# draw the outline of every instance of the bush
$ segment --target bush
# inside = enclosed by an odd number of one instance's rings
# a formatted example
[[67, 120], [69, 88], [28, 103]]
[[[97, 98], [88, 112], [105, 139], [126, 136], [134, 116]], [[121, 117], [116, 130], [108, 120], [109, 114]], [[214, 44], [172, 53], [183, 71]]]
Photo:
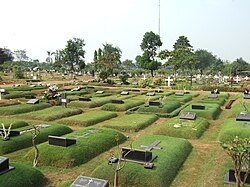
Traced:
[[[158, 187], [169, 186], [174, 179], [182, 165], [188, 156], [192, 149], [192, 146], [187, 140], [183, 139], [176, 138], [158, 135], [146, 135], [133, 142], [132, 147], [136, 149], [143, 149], [140, 145], [151, 145], [154, 141], [158, 140], [161, 142], [157, 145], [163, 149], [152, 149], [153, 155], [157, 155], [157, 159], [152, 162], [156, 165], [153, 169], [146, 169], [141, 165], [137, 163], [127, 162], [125, 167], [121, 170], [122, 174], [120, 176], [120, 186], [153, 186]], [[110, 184], [113, 185], [114, 177], [114, 167], [116, 166], [111, 166], [106, 163], [103, 163], [98, 167], [94, 170], [91, 176], [108, 180], [112, 183]]]
[[172, 87], [173, 90], [191, 90], [192, 88], [190, 84], [191, 83], [185, 82], [177, 82], [175, 86]]
[[88, 126], [93, 125], [100, 122], [116, 117], [117, 115], [116, 113], [104, 111], [92, 111], [79, 115], [62, 119], [57, 122], [59, 123], [66, 124], [72, 126]]
[[126, 84], [129, 77], [128, 73], [124, 71], [122, 71], [119, 77], [119, 79], [120, 79], [122, 83]]
[[[179, 119], [179, 117], [175, 117], [166, 122], [162, 124], [161, 124], [160, 128], [154, 133], [157, 134], [171, 136], [175, 137], [192, 139], [196, 139], [200, 137], [208, 127], [209, 126], [209, 122], [206, 119], [202, 118], [198, 118], [195, 120], [191, 120]], [[177, 128], [173, 126], [177, 124], [181, 126]]]
[[18, 68], [14, 73], [14, 78], [19, 79], [23, 79], [24, 78], [24, 74], [22, 70], [20, 69], [22, 68]]
[[154, 85], [159, 85], [159, 87], [162, 83], [162, 79], [160, 78], [153, 78], [152, 82], [153, 82]]
[[122, 131], [128, 131], [126, 132], [132, 131], [136, 132], [146, 127], [155, 122], [158, 118], [156, 115], [137, 114], [136, 114], [129, 114], [121, 117], [110, 120], [108, 125], [105, 125], [105, 127], [113, 128]]
[[[38, 146], [39, 152], [40, 152], [39, 159], [39, 165], [48, 166], [53, 166], [57, 167], [66, 168], [73, 167], [87, 162], [91, 159], [117, 145], [117, 143], [121, 143], [126, 140], [126, 137], [122, 134], [114, 130], [110, 129], [100, 128], [100, 129], [87, 128], [76, 132], [63, 136], [68, 138], [72, 138], [88, 133], [88, 130], [92, 129], [93, 130], [100, 130], [97, 132], [90, 134], [85, 138], [77, 138], [77, 144], [70, 146], [66, 148], [64, 147], [48, 145], [48, 142], [42, 144]], [[30, 150], [25, 157], [32, 161], [33, 158], [34, 150]]]

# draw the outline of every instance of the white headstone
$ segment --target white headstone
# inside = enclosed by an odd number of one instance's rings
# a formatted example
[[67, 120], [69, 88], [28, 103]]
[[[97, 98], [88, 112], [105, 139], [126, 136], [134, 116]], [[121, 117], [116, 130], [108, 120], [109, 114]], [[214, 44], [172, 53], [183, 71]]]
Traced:
[[168, 79], [166, 79], [168, 83], [168, 87], [172, 86], [171, 85], [171, 81], [172, 81], [174, 80], [169, 77], [171, 76], [168, 76]]
[[239, 83], [240, 79], [238, 75], [236, 77], [236, 82]]

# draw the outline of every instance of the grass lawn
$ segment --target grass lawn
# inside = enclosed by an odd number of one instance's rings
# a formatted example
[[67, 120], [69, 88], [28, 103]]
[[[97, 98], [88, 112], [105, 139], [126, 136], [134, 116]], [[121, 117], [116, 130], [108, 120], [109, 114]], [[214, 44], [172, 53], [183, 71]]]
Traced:
[[4, 124], [5, 128], [8, 128], [10, 125], [11, 123], [12, 125], [11, 129], [14, 129], [30, 125], [27, 123], [27, 122], [19, 120], [20, 119], [8, 118], [3, 118], [3, 116], [0, 120], [0, 129], [2, 129], [2, 123]]
[[99, 111], [93, 111], [89, 112], [74, 116], [61, 119], [62, 120], [58, 120], [58, 123], [60, 123], [72, 126], [88, 126], [93, 125], [100, 122], [116, 117], [117, 115], [116, 113], [107, 111], [97, 110]]
[[[142, 165], [135, 163], [130, 162], [126, 162], [125, 167], [121, 170], [120, 175], [119, 181], [121, 186], [153, 186], [162, 187], [169, 186], [174, 179], [180, 168], [192, 149], [191, 145], [187, 140], [183, 139], [176, 138], [158, 135], [146, 135], [133, 142], [132, 147], [136, 149], [146, 149], [139, 146], [142, 145], [149, 145], [157, 140], [162, 141], [157, 145], [163, 149], [156, 149], [150, 150], [158, 157], [153, 162], [156, 166], [152, 169], [145, 169]], [[114, 168], [116, 164], [109, 165], [105, 162], [93, 171], [92, 176], [93, 177], [109, 180], [112, 185], [114, 177]]]
[[156, 115], [138, 114], [129, 114], [121, 117], [115, 118], [109, 121], [109, 122], [105, 127], [113, 128], [118, 130], [123, 131], [129, 132], [131, 131], [136, 132], [146, 127], [155, 122], [158, 118]]
[[119, 112], [124, 111], [125, 111], [136, 106], [138, 106], [144, 104], [144, 101], [140, 100], [126, 99], [128, 100], [122, 100], [125, 102], [122, 104], [108, 103], [102, 106], [102, 110], [115, 111]]

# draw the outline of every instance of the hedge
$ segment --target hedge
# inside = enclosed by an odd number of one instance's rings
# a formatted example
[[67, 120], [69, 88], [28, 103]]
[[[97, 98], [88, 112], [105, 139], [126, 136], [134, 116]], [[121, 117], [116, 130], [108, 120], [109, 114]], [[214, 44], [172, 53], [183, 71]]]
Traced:
[[[88, 162], [89, 160], [102, 153], [117, 145], [117, 143], [121, 143], [126, 140], [126, 137], [122, 134], [116, 131], [111, 129], [99, 128], [86, 128], [86, 129], [75, 132], [68, 134], [63, 137], [72, 138], [76, 136], [80, 136], [88, 133], [88, 130], [99, 130], [99, 132], [95, 132], [90, 134], [86, 137], [81, 138], [77, 138], [77, 144], [67, 147], [56, 146], [52, 145], [48, 145], [48, 142], [42, 144], [38, 146], [39, 152], [40, 152], [39, 159], [39, 165], [48, 166], [52, 166], [64, 168], [67, 168], [79, 165]], [[34, 150], [30, 150], [25, 157], [30, 160], [33, 160]]]
[[[200, 137], [208, 127], [209, 125], [209, 123], [206, 119], [198, 117], [196, 120], [193, 120], [179, 119], [179, 115], [178, 117], [173, 118], [166, 122], [162, 124], [161, 125], [159, 129], [155, 132], [155, 134], [164, 135], [182, 138], [192, 139], [196, 139]], [[177, 128], [173, 126], [177, 124], [181, 126]]]
[[138, 106], [144, 104], [144, 101], [140, 100], [127, 99], [126, 101], [125, 99], [123, 104], [108, 103], [102, 106], [102, 110], [115, 111], [119, 112], [124, 111], [125, 111], [136, 106]]
[[100, 122], [113, 118], [117, 116], [117, 114], [113, 112], [103, 111], [92, 111], [83, 114], [70, 117], [59, 120], [58, 119], [58, 123], [60, 123], [73, 126], [88, 126], [93, 125]]
[[44, 102], [40, 102], [40, 103], [32, 105], [33, 104], [24, 104], [16, 105], [12, 106], [0, 107], [0, 115], [12, 115], [17, 114], [30, 112], [43, 109], [47, 108], [51, 106], [50, 104]]
[[17, 117], [23, 118], [26, 119], [42, 120], [46, 121], [50, 121], [62, 118], [67, 117], [74, 115], [81, 114], [83, 110], [79, 109], [65, 108], [61, 106], [55, 106], [53, 107], [48, 108], [41, 110], [32, 112], [32, 113], [18, 115]]
[[0, 175], [0, 186], [3, 187], [42, 187], [46, 185], [47, 180], [43, 174], [39, 170], [27, 165], [22, 164], [18, 163], [12, 163], [10, 160], [10, 165], [15, 167], [15, 169], [8, 172], [4, 174]]
[[159, 113], [169, 113], [173, 111], [181, 106], [180, 102], [176, 101], [164, 101], [161, 107], [157, 106], [153, 106], [149, 105], [150, 106], [145, 106], [145, 105], [140, 107], [138, 110], [138, 112], [142, 112]]
[[228, 142], [232, 141], [237, 135], [240, 138], [250, 138], [250, 126], [249, 122], [239, 121], [235, 121], [235, 118], [229, 118], [231, 119], [227, 119], [223, 124], [219, 134], [218, 139], [221, 142]]
[[[153, 169], [145, 169], [142, 165], [135, 163], [127, 162], [125, 167], [121, 171], [120, 180], [120, 186], [143, 186], [147, 187], [151, 186], [164, 187], [169, 186], [174, 179], [182, 165], [188, 156], [192, 149], [192, 145], [188, 141], [184, 139], [170, 137], [159, 135], [146, 135], [133, 142], [132, 147], [136, 149], [146, 149], [141, 147], [141, 145], [149, 145], [157, 140], [162, 141], [157, 145], [163, 149], [151, 149], [153, 155], [157, 155], [157, 158], [153, 161], [154, 165], [155, 165]], [[110, 181], [112, 186], [114, 179], [114, 168], [116, 164], [112, 165], [108, 165], [106, 161], [92, 172], [91, 176], [97, 178], [105, 179]]]
[[138, 114], [128, 114], [121, 117], [116, 118], [109, 121], [109, 124], [105, 125], [105, 127], [113, 128], [121, 131], [125, 131], [127, 132], [131, 131], [136, 132], [146, 127], [155, 122], [158, 118], [156, 115]]
[[[31, 147], [32, 145], [32, 140], [31, 142], [32, 136], [33, 135], [29, 132], [27, 132], [18, 136], [12, 137], [8, 141], [4, 141], [0, 140], [0, 155], [2, 154], [6, 154], [12, 152], [28, 147]], [[48, 135], [51, 135], [58, 136], [66, 134], [72, 132], [72, 130], [68, 127], [59, 124], [55, 124], [47, 128], [43, 128], [40, 130], [40, 134], [37, 136], [36, 141], [37, 144], [44, 142], [48, 140]], [[33, 126], [29, 126], [30, 129]]]

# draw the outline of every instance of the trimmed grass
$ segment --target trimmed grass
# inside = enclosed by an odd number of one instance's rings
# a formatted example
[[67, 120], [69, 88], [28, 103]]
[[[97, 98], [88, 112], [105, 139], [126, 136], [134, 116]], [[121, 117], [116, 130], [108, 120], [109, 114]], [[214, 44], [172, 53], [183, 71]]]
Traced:
[[43, 102], [41, 102], [39, 103], [34, 105], [30, 104], [24, 104], [16, 105], [12, 106], [0, 107], [0, 115], [12, 115], [17, 114], [30, 112], [43, 109], [50, 107], [51, 107], [51, 105], [47, 103]]
[[41, 110], [26, 114], [18, 115], [17, 117], [23, 118], [26, 119], [42, 120], [46, 121], [50, 121], [62, 118], [67, 117], [74, 115], [81, 114], [83, 110], [79, 109], [65, 108], [61, 106], [55, 106], [53, 107], [52, 107]]
[[227, 142], [231, 141], [237, 136], [241, 138], [250, 138], [250, 122], [246, 122], [240, 121], [242, 122], [236, 121], [235, 122], [235, 118], [231, 118], [231, 119], [226, 120], [223, 124], [219, 134], [218, 139], [221, 142]]
[[[200, 103], [196, 102], [198, 103], [193, 103], [188, 106], [181, 111], [184, 112], [194, 112], [196, 113], [198, 117], [202, 117], [210, 120], [210, 119], [214, 120], [220, 115], [221, 111], [220, 106], [218, 104], [212, 103]], [[202, 105], [206, 107], [206, 108], [207, 109], [203, 110], [192, 109], [192, 105]]]
[[28, 96], [35, 96], [36, 94], [32, 92], [22, 91], [14, 91], [16, 92], [12, 92], [6, 95], [3, 95], [2, 98], [5, 99], [11, 99], [20, 98]]
[[6, 87], [5, 90], [9, 92], [16, 91], [29, 91], [42, 89], [46, 89], [46, 88], [42, 86], [38, 86], [34, 87], [27, 86], [23, 85], [25, 86], [11, 87]]
[[185, 96], [180, 96], [172, 95], [164, 97], [164, 99], [173, 101], [186, 102], [193, 100], [192, 99], [192, 95], [188, 94], [183, 95]]
[[60, 123], [72, 126], [88, 126], [93, 125], [100, 122], [116, 117], [117, 117], [117, 114], [113, 112], [103, 111], [92, 111], [90, 112], [89, 112], [74, 116], [66, 118], [59, 120], [58, 119], [58, 123]]
[[176, 101], [165, 101], [164, 103], [163, 101], [163, 105], [162, 107], [156, 106], [152, 106], [150, 105], [146, 107], [145, 105], [140, 107], [137, 111], [140, 112], [144, 112], [148, 113], [146, 112], [155, 113], [169, 113], [173, 111], [181, 106], [180, 102]]
[[91, 94], [87, 94], [83, 96], [87, 97], [91, 97], [89, 98], [96, 97], [105, 97], [113, 95], [111, 93], [107, 93], [99, 94], [93, 93]]
[[131, 131], [136, 132], [146, 127], [155, 122], [158, 118], [156, 115], [138, 114], [130, 114], [120, 117], [116, 118], [112, 120], [110, 120], [108, 125], [105, 125], [105, 127], [113, 128], [122, 131], [127, 131], [127, 132]]
[[[157, 130], [155, 134], [164, 135], [182, 138], [192, 139], [196, 139], [200, 137], [208, 127], [209, 126], [209, 122], [206, 119], [202, 118], [198, 118], [195, 120], [191, 120], [179, 119], [179, 115], [178, 117], [173, 118], [166, 122], [162, 124], [161, 125], [159, 129]], [[182, 126], [177, 128], [173, 126], [177, 124], [181, 125]]]
[[88, 93], [88, 91], [83, 89], [79, 91], [64, 91], [64, 93], [66, 93], [68, 95], [79, 95], [80, 96]]
[[[117, 143], [120, 143], [126, 140], [125, 136], [117, 131], [110, 129], [101, 128], [95, 129], [91, 128], [88, 128], [63, 136], [69, 138], [73, 138], [76, 136], [80, 136], [87, 133], [89, 129], [95, 130], [99, 130], [99, 132], [95, 132], [86, 136], [88, 137], [77, 138], [77, 144], [67, 147], [56, 146], [52, 145], [48, 145], [48, 142], [42, 144], [38, 146], [39, 152], [40, 152], [39, 159], [39, 165], [48, 166], [54, 166], [63, 168], [67, 168], [79, 165], [88, 162], [89, 160], [102, 153], [117, 145]], [[34, 154], [34, 150], [32, 150], [25, 156], [30, 160], [32, 160]]]
[[[0, 141], [0, 155], [5, 154], [19, 150], [27, 147], [31, 147], [32, 145], [32, 143], [31, 138], [32, 140], [32, 135], [29, 131], [25, 133], [18, 136], [12, 137], [7, 141]], [[56, 124], [54, 125], [49, 126], [51, 127], [40, 129], [40, 134], [37, 136], [36, 141], [37, 144], [44, 142], [48, 140], [48, 135], [60, 136], [69, 133], [73, 131], [68, 127], [62, 125]], [[20, 129], [24, 129], [23, 127]]]
[[37, 169], [33, 168], [33, 167], [18, 163], [10, 163], [10, 165], [15, 167], [15, 169], [8, 172], [2, 175], [0, 175], [0, 186], [3, 187], [42, 187], [46, 185], [47, 180], [43, 174]]
[[240, 102], [243, 102], [241, 101], [245, 102], [245, 106], [247, 109], [249, 114], [250, 112], [250, 100], [239, 100], [235, 101], [232, 105], [232, 107], [229, 111], [228, 109], [228, 113], [227, 113], [229, 118], [235, 118], [237, 114], [239, 114], [244, 111], [245, 113], [245, 109]]
[[124, 111], [125, 111], [136, 106], [138, 106], [144, 104], [144, 101], [140, 100], [127, 99], [126, 101], [125, 99], [123, 104], [108, 103], [102, 106], [102, 110], [115, 111], [119, 112]]
[[[188, 156], [192, 149], [192, 146], [187, 140], [183, 139], [176, 138], [158, 135], [146, 135], [133, 142], [132, 147], [136, 149], [145, 149], [140, 147], [140, 145], [151, 145], [154, 141], [158, 140], [162, 141], [157, 145], [163, 149], [156, 149], [150, 150], [158, 157], [153, 162], [156, 166], [152, 169], [145, 169], [142, 165], [135, 163], [127, 162], [125, 166], [121, 171], [120, 179], [119, 180], [120, 186], [147, 186], [164, 187], [169, 186], [174, 179], [182, 165]], [[112, 184], [114, 180], [114, 168], [116, 164], [114, 164], [111, 166], [105, 162], [94, 170], [91, 176], [94, 177], [109, 180]]]
[[14, 129], [30, 125], [27, 123], [28, 122], [17, 120], [18, 119], [1, 118], [0, 121], [0, 129], [2, 129], [2, 125], [1, 124], [3, 123], [6, 129], [7, 128], [10, 126], [11, 122], [12, 124], [11, 130], [12, 129]]

